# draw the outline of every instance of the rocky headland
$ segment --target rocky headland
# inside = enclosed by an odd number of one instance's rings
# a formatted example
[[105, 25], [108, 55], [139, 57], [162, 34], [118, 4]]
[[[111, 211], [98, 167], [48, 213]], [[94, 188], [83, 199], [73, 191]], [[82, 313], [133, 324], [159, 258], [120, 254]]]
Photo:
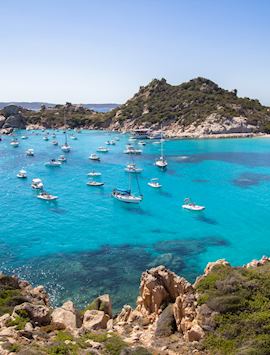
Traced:
[[21, 355], [64, 354], [135, 354], [139, 355], [156, 354], [268, 354], [270, 350], [270, 258], [264, 257], [260, 260], [255, 260], [242, 267], [233, 267], [224, 259], [208, 264], [203, 275], [199, 277], [193, 285], [183, 278], [170, 271], [164, 266], [155, 267], [144, 272], [141, 277], [140, 287], [135, 309], [126, 304], [118, 314], [113, 314], [112, 302], [108, 294], [97, 297], [84, 310], [77, 310], [72, 301], [66, 301], [61, 307], [53, 308], [43, 286], [32, 287], [29, 283], [14, 276], [0, 275], [0, 354], [16, 353]]
[[262, 105], [258, 100], [238, 97], [236, 89], [230, 91], [220, 88], [214, 81], [199, 77], [178, 85], [169, 85], [165, 79], [154, 79], [148, 85], [140, 87], [139, 91], [125, 103], [105, 113], [97, 112], [82, 105], [74, 105], [70, 103], [48, 107], [44, 104], [38, 111], [34, 111], [13, 105], [8, 106], [0, 110], [0, 127], [1, 133], [10, 133], [13, 128], [44, 129], [64, 127], [64, 113], [66, 118], [66, 123], [69, 128], [76, 128], [110, 130], [125, 132], [146, 128], [156, 131], [162, 129], [168, 138], [205, 138], [250, 137], [270, 133], [270, 108]]

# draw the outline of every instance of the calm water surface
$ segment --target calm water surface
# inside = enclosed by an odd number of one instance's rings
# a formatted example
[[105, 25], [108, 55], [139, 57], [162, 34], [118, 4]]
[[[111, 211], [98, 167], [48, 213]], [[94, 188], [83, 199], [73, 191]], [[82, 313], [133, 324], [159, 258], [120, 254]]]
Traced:
[[[193, 281], [209, 261], [224, 257], [236, 266], [270, 253], [269, 231], [270, 227], [270, 139], [188, 140], [168, 141], [164, 144], [170, 168], [165, 172], [159, 171], [153, 164], [161, 146], [147, 142], [142, 155], [135, 158], [137, 165], [144, 169], [138, 180], [145, 199], [139, 206], [122, 204], [109, 196], [114, 187], [126, 188], [129, 180], [123, 169], [129, 158], [122, 153], [128, 140], [127, 135], [119, 135], [120, 139], [116, 146], [111, 146], [108, 154], [101, 154], [101, 163], [90, 162], [87, 157], [109, 138], [113, 138], [117, 134], [95, 131], [86, 131], [78, 135], [78, 140], [69, 140], [73, 151], [66, 155], [68, 161], [59, 168], [47, 168], [43, 165], [49, 159], [59, 157], [61, 149], [42, 139], [42, 134], [29, 134], [29, 139], [21, 140], [18, 149], [9, 145], [11, 137], [4, 137], [0, 145], [0, 266], [2, 271], [14, 272], [36, 284], [44, 284], [50, 293], [55, 305], [70, 297], [81, 307], [98, 294], [107, 292], [112, 295], [115, 309], [126, 303], [134, 303], [138, 291], [139, 279], [142, 271], [152, 266], [163, 264]], [[33, 177], [41, 177], [47, 191], [60, 197], [57, 203], [49, 203], [39, 200], [30, 186]], [[199, 213], [193, 213], [181, 209], [182, 200], [189, 195], [196, 202], [206, 206], [206, 211]], [[102, 181], [106, 182], [103, 188], [94, 188], [86, 185], [88, 172], [93, 169], [102, 172]], [[160, 190], [151, 189], [146, 183], [153, 177], [158, 177], [163, 186]], [[20, 168], [25, 168], [28, 173], [28, 180], [17, 179], [16, 174]], [[32, 157], [25, 157], [26, 148], [34, 148], [36, 155]], [[57, 133], [59, 142], [63, 142], [63, 134]], [[18, 137], [25, 133], [19, 132]]]

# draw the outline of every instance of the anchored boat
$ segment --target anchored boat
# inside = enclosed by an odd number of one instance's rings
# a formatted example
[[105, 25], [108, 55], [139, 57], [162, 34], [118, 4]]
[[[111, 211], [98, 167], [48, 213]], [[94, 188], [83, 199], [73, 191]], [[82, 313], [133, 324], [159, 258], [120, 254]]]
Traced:
[[189, 210], [196, 211], [201, 211], [205, 209], [205, 206], [196, 205], [196, 204], [192, 202], [190, 198], [186, 198], [184, 201], [184, 205], [183, 203], [182, 208]]
[[18, 178], [22, 178], [23, 179], [27, 178], [27, 172], [23, 169], [22, 169], [18, 172], [17, 176]]
[[160, 188], [163, 186], [159, 183], [159, 179], [157, 178], [153, 178], [149, 181], [151, 182], [148, 182], [148, 185], [153, 188]]
[[35, 178], [32, 180], [31, 187], [34, 189], [43, 189], [43, 184], [41, 179], [39, 178]]

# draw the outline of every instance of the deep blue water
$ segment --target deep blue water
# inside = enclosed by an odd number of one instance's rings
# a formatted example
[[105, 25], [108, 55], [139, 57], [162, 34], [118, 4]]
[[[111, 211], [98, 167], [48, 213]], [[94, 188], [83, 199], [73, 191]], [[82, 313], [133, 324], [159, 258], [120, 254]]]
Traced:
[[[240, 265], [270, 252], [269, 232], [270, 228], [270, 140], [264, 139], [188, 140], [167, 141], [164, 145], [169, 164], [167, 172], [161, 172], [152, 164], [161, 146], [148, 142], [141, 156], [136, 157], [136, 163], [144, 169], [138, 180], [145, 199], [139, 206], [123, 204], [109, 197], [114, 187], [127, 187], [127, 174], [123, 171], [129, 157], [122, 153], [128, 139], [127, 135], [119, 135], [120, 141], [106, 154], [100, 154], [102, 159], [100, 163], [91, 162], [87, 157], [109, 138], [113, 138], [117, 134], [95, 131], [86, 131], [78, 135], [78, 141], [70, 141], [73, 151], [66, 155], [68, 160], [61, 168], [46, 168], [43, 164], [51, 158], [57, 158], [61, 153], [60, 148], [42, 139], [42, 135], [29, 134], [29, 139], [20, 141], [18, 149], [10, 146], [11, 137], [4, 137], [0, 145], [0, 266], [2, 271], [14, 272], [36, 284], [45, 284], [56, 305], [70, 297], [81, 307], [98, 294], [107, 292], [111, 294], [116, 309], [125, 303], [134, 303], [137, 294], [141, 272], [152, 266], [163, 264], [192, 281], [201, 273], [208, 261], [225, 258], [235, 265]], [[39, 200], [30, 186], [33, 177], [41, 177], [47, 191], [60, 197], [57, 203], [49, 203]], [[189, 195], [196, 202], [206, 206], [206, 211], [199, 213], [193, 213], [181, 209], [182, 200]], [[95, 188], [85, 185], [88, 180], [86, 174], [93, 169], [102, 172], [103, 188]], [[152, 189], [146, 184], [152, 177], [159, 177], [163, 187], [159, 190]], [[22, 166], [28, 173], [28, 180], [21, 180], [15, 176]], [[32, 157], [25, 157], [26, 148], [34, 148], [36, 155]], [[63, 142], [63, 133], [57, 133], [59, 142]]]

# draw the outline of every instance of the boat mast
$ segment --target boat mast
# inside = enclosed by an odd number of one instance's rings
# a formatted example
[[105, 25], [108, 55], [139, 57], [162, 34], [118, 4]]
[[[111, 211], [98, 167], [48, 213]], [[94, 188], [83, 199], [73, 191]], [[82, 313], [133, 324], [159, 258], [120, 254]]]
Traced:
[[67, 136], [66, 129], [67, 131], [66, 122], [65, 109], [65, 105], [64, 108], [64, 120], [65, 134], [65, 145], [67, 145]]
[[162, 127], [162, 123], [161, 125], [161, 140], [160, 138], [161, 142], [161, 155], [162, 161], [164, 159], [164, 155], [163, 142], [163, 136]]

